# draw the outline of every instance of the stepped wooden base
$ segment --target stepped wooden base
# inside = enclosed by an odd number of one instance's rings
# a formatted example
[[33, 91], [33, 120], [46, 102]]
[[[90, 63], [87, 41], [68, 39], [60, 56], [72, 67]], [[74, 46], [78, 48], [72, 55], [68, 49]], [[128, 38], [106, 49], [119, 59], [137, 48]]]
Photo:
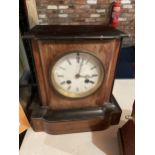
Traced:
[[109, 103], [105, 103], [103, 107], [89, 108], [85, 109], [59, 110], [54, 110], [50, 109], [47, 107], [39, 106], [37, 102], [33, 102], [32, 104], [31, 111], [31, 116], [30, 121], [33, 129], [38, 132], [38, 131], [42, 131], [46, 132], [50, 134], [63, 134], [68, 133], [79, 132], [94, 131], [103, 130], [107, 128], [111, 125], [115, 125], [119, 123], [120, 117], [122, 112], [117, 102], [114, 97], [112, 97], [110, 102]]

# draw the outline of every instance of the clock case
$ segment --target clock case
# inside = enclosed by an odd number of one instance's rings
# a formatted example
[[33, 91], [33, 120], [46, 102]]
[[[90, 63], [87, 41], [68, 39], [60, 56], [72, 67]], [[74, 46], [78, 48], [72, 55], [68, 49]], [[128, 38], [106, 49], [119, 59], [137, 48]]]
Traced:
[[[121, 113], [122, 112], [117, 102], [112, 94], [112, 90], [114, 81], [115, 70], [119, 51], [121, 46], [122, 38], [127, 36], [126, 34], [120, 31], [113, 28], [100, 25], [95, 26], [91, 25], [75, 25], [71, 26], [63, 25], [37, 25], [24, 35], [23, 39], [27, 39], [31, 40], [34, 61], [35, 63], [36, 75], [38, 83], [38, 88], [39, 96], [37, 92], [35, 98], [31, 104], [31, 114], [30, 121], [32, 126], [35, 131], [44, 131], [51, 134], [56, 134], [76, 132], [95, 130], [101, 130], [106, 128], [112, 125], [118, 124], [120, 119]], [[87, 51], [95, 55], [102, 62], [104, 67], [105, 75], [104, 79], [100, 87], [96, 92], [89, 96], [79, 99], [71, 99], [63, 96], [56, 92], [52, 86], [50, 82], [49, 75], [49, 71], [52, 65], [57, 59], [59, 57], [64, 54], [68, 51], [73, 51], [78, 50]]]

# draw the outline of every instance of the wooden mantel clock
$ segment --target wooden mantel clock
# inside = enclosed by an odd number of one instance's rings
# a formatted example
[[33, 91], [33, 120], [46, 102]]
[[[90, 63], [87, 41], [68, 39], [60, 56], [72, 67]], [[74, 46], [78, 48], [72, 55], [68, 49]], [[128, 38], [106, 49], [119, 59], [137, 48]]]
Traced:
[[38, 81], [38, 90], [39, 94], [33, 102], [31, 117], [31, 125], [35, 131], [44, 131], [48, 133], [56, 134], [87, 131], [102, 130], [112, 125], [118, 124], [121, 114], [121, 109], [112, 95], [112, 91], [114, 79], [114, 76], [118, 55], [121, 45], [122, 38], [126, 36], [126, 34], [110, 27], [86, 25], [75, 26], [64, 26], [39, 25], [34, 27], [31, 31], [26, 34], [24, 38], [31, 39], [36, 72], [36, 76]]

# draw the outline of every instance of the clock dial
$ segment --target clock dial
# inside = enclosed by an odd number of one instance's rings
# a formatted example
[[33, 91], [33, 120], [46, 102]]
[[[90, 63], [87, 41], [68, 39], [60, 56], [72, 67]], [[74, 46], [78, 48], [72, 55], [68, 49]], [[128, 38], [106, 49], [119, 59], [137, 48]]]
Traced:
[[96, 91], [98, 89], [102, 82], [104, 77], [104, 71], [103, 66], [99, 59], [95, 56], [86, 52], [78, 51], [73, 51], [75, 52], [70, 52], [60, 58], [56, 62], [52, 68], [50, 76], [51, 76], [51, 80], [54, 87], [59, 93], [65, 96], [72, 98], [79, 98], [84, 97], [90, 95]]

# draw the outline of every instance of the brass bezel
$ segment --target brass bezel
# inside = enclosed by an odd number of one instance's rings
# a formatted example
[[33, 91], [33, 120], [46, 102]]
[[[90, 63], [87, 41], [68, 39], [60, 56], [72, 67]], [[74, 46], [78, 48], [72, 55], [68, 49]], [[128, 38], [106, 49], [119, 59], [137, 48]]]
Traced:
[[[78, 99], [90, 96], [91, 95], [97, 91], [97, 90], [101, 85], [104, 79], [104, 75], [105, 73], [103, 64], [99, 58], [93, 53], [89, 51], [77, 50], [71, 50], [73, 51], [68, 51], [63, 54], [57, 58], [57, 59], [50, 68], [50, 82], [53, 86], [54, 89], [60, 94], [68, 98], [73, 99]], [[67, 92], [58, 85], [55, 80], [53, 75], [54, 75], [53, 71], [54, 72], [55, 63], [56, 64], [58, 60], [67, 55], [73, 53], [77, 53], [77, 52], [81, 53], [85, 53], [90, 55], [94, 57], [95, 57], [95, 60], [96, 58], [99, 64], [100, 70], [101, 73], [97, 84], [90, 90], [86, 92], [82, 93], [77, 93], [79, 94], [68, 92]]]

